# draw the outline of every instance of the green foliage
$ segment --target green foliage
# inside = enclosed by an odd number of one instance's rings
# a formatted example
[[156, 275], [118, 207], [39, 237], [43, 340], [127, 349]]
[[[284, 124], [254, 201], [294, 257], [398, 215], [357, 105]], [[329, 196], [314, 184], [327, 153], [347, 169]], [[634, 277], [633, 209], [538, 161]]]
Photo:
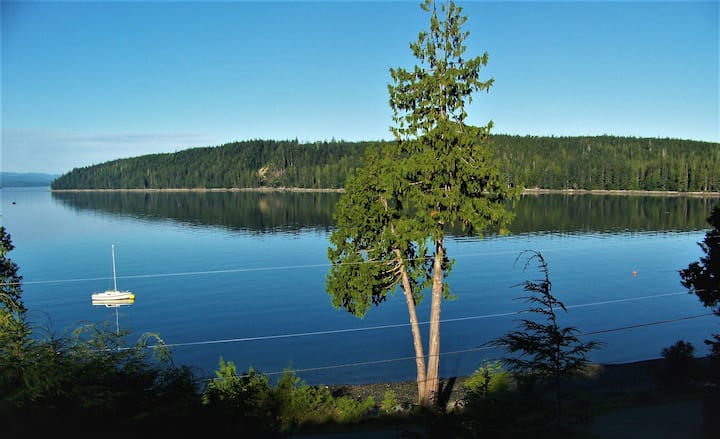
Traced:
[[231, 430], [261, 432], [288, 432], [307, 425], [325, 423], [344, 423], [357, 422], [364, 418], [375, 405], [373, 398], [369, 398], [364, 401], [357, 401], [349, 397], [334, 398], [327, 387], [308, 386], [290, 370], [285, 370], [273, 388], [266, 375], [257, 372], [253, 368], [239, 377], [234, 363], [225, 361], [221, 358], [219, 368], [216, 372], [216, 377], [208, 383], [202, 397], [203, 403], [217, 419]]
[[29, 338], [31, 331], [25, 319], [26, 309], [21, 297], [22, 293], [22, 277], [18, 273], [18, 266], [8, 257], [8, 253], [14, 249], [11, 237], [4, 226], [0, 226], [0, 389], [18, 389], [22, 388], [23, 373], [22, 368], [27, 359], [26, 352], [30, 342]]
[[517, 184], [523, 183], [525, 187], [552, 189], [679, 191], [720, 191], [720, 144], [690, 140], [607, 136], [558, 137], [496, 135], [492, 137], [496, 144], [502, 172]]
[[24, 314], [26, 310], [21, 298], [22, 292], [22, 277], [18, 273], [18, 266], [6, 255], [15, 248], [10, 235], [4, 226], [0, 226], [0, 305], [3, 309], [12, 314], [17, 318], [21, 318]]
[[371, 395], [364, 400], [357, 400], [347, 396], [342, 396], [333, 399], [333, 404], [327, 408], [326, 415], [321, 419], [325, 422], [330, 421], [337, 423], [348, 424], [356, 423], [367, 418], [374, 408], [376, 404], [375, 400]]
[[420, 7], [431, 14], [429, 30], [420, 32], [417, 42], [410, 45], [413, 54], [419, 62], [412, 71], [400, 68], [390, 70], [394, 83], [388, 86], [395, 125], [391, 128], [396, 138], [395, 153], [389, 157], [398, 187], [399, 204], [408, 206], [413, 217], [413, 225], [423, 237], [431, 239], [441, 244], [447, 227], [458, 226], [474, 234], [482, 234], [490, 225], [505, 224], [513, 217], [503, 202], [519, 196], [518, 188], [513, 189], [501, 175], [489, 144], [489, 135], [492, 123], [484, 127], [465, 126], [464, 122], [467, 116], [466, 106], [472, 102], [474, 93], [489, 90], [493, 82], [492, 78], [485, 81], [480, 80], [480, 71], [488, 62], [488, 53], [472, 58], [465, 56], [468, 32], [461, 29], [468, 18], [462, 14], [462, 8], [451, 1], [442, 4], [439, 12], [434, 0], [425, 0]]
[[563, 303], [555, 298], [551, 291], [552, 287], [547, 264], [541, 253], [536, 251], [524, 251], [517, 258], [529, 253], [525, 265], [526, 270], [531, 261], [536, 260], [543, 278], [536, 281], [525, 281], [524, 290], [532, 294], [521, 298], [530, 305], [529, 312], [544, 318], [545, 322], [521, 318], [518, 330], [496, 339], [492, 344], [504, 348], [507, 353], [520, 355], [506, 357], [502, 361], [515, 374], [517, 381], [524, 381], [530, 385], [537, 380], [553, 380], [555, 388], [555, 399], [559, 410], [560, 402], [560, 379], [580, 374], [588, 363], [587, 353], [600, 345], [597, 341], [581, 342], [577, 336], [578, 329], [571, 327], [560, 327], [556, 310], [568, 311]]
[[397, 397], [394, 391], [387, 389], [384, 393], [383, 399], [380, 405], [380, 410], [382, 413], [389, 414], [395, 411], [398, 404]]
[[500, 361], [491, 362], [485, 361], [464, 383], [465, 390], [467, 399], [476, 399], [480, 398], [485, 399], [488, 395], [508, 392], [511, 388], [511, 377], [509, 373], [504, 370]]
[[[716, 143], [680, 139], [607, 136], [529, 136], [489, 134], [489, 145], [498, 162], [501, 174], [508, 185], [550, 189], [639, 190], [660, 191], [699, 191], [720, 192], [720, 146]], [[54, 189], [129, 189], [206, 188], [258, 188], [291, 187], [314, 189], [342, 189], [349, 176], [355, 172], [367, 148], [373, 146], [384, 149], [394, 146], [392, 141], [320, 142], [301, 144], [289, 141], [253, 140], [210, 147], [194, 148], [166, 154], [154, 154], [122, 159], [75, 169], [55, 179], [50, 185]]]
[[391, 128], [397, 139], [420, 137], [434, 130], [440, 121], [449, 120], [462, 124], [467, 116], [465, 105], [471, 103], [473, 94], [479, 91], [488, 91], [494, 80], [480, 81], [480, 70], [488, 61], [487, 53], [473, 58], [463, 57], [466, 48], [465, 41], [470, 33], [461, 29], [468, 19], [462, 13], [462, 8], [451, 1], [442, 4], [439, 14], [434, 0], [425, 0], [421, 5], [422, 9], [430, 14], [430, 23], [429, 30], [420, 32], [416, 42], [410, 44], [411, 51], [420, 64], [411, 71], [401, 68], [391, 69], [390, 72], [395, 84], [388, 86], [391, 107], [394, 113], [393, 120], [397, 126]]
[[239, 377], [234, 363], [226, 361], [221, 357], [219, 361], [219, 367], [214, 378], [207, 383], [202, 395], [202, 403], [212, 415], [216, 423], [220, 424], [229, 431], [244, 431], [258, 433], [275, 431], [279, 429], [278, 414], [278, 409], [275, 403], [272, 388], [267, 377], [251, 368]]
[[259, 403], [267, 400], [271, 389], [268, 378], [264, 375], [257, 372], [252, 368], [241, 376], [238, 376], [236, 367], [233, 362], [227, 362], [221, 357], [219, 361], [219, 367], [215, 374], [216, 376], [208, 382], [202, 396], [202, 402], [206, 405], [221, 405], [225, 402], [229, 401], [237, 405], [260, 405]]
[[390, 70], [393, 81], [388, 87], [395, 126], [391, 128], [397, 141], [384, 144], [382, 149], [368, 148], [362, 166], [349, 179], [336, 209], [337, 228], [331, 233], [328, 255], [332, 265], [325, 283], [334, 307], [344, 309], [362, 318], [373, 304], [380, 304], [399, 287], [403, 289], [411, 322], [416, 358], [424, 358], [415, 307], [424, 298], [424, 289], [431, 288], [432, 300], [431, 305], [427, 368], [422, 360], [417, 360], [419, 397], [421, 404], [431, 404], [436, 400], [438, 389], [440, 318], [441, 301], [452, 297], [446, 280], [454, 262], [447, 257], [444, 239], [451, 227], [480, 237], [488, 227], [503, 227], [513, 218], [507, 203], [512, 204], [520, 194], [520, 188], [511, 186], [500, 173], [489, 144], [490, 125], [480, 128], [465, 125], [466, 107], [472, 100], [473, 93], [489, 89], [492, 80], [480, 81], [480, 70], [487, 62], [487, 55], [471, 58], [465, 56], [467, 33], [461, 29], [466, 20], [461, 8], [451, 1], [442, 4], [439, 11], [433, 0], [426, 0], [420, 7], [430, 14], [430, 30], [420, 32], [417, 41], [409, 46], [418, 62], [412, 71], [400, 68]]
[[350, 397], [344, 396], [334, 398], [328, 388], [307, 385], [290, 371], [286, 370], [278, 381], [274, 393], [275, 399], [280, 408], [280, 416], [283, 431], [291, 430], [303, 425], [325, 423], [350, 423], [359, 421], [368, 414], [375, 405], [374, 399], [370, 397], [363, 401], [358, 401]]
[[[391, 164], [381, 151], [371, 148], [363, 160], [364, 167], [354, 176], [350, 178], [345, 192], [339, 200], [335, 210], [336, 227], [331, 233], [329, 238], [331, 245], [328, 250], [328, 257], [333, 263], [326, 278], [326, 291], [331, 295], [333, 307], [344, 309], [356, 316], [363, 317], [371, 306], [382, 304], [401, 282], [405, 272], [414, 302], [422, 302], [422, 289], [430, 285], [429, 271], [430, 263], [425, 256], [428, 247], [420, 237], [411, 233], [409, 221], [403, 217], [402, 205], [391, 197], [389, 186], [396, 182]], [[412, 242], [417, 237], [418, 243]]]
[[[720, 315], [720, 206], [715, 206], [707, 220], [712, 228], [706, 234], [704, 240], [698, 243], [704, 254], [699, 261], [693, 262], [686, 269], [680, 270], [681, 284], [688, 289], [690, 294], [695, 294], [705, 307], [712, 309], [715, 314]], [[720, 355], [719, 334], [713, 334], [711, 339], [704, 341], [711, 349], [711, 355], [716, 356]]]
[[349, 171], [356, 167], [357, 160], [369, 142], [358, 142], [354, 143], [339, 141], [300, 144], [297, 140], [291, 141], [250, 140], [230, 143], [216, 147], [191, 148], [174, 153], [145, 155], [133, 158], [116, 160], [88, 167], [76, 168], [54, 180], [50, 186], [54, 189], [156, 189], [179, 188], [280, 188], [285, 187], [308, 188], [341, 188]]
[[117, 333], [108, 325], [97, 328], [84, 327], [71, 338], [37, 340], [25, 348], [18, 370], [21, 376], [20, 385], [3, 382], [0, 391], [0, 411], [5, 416], [12, 416], [21, 426], [39, 419], [69, 428], [73, 431], [92, 431], [111, 422], [120, 430], [134, 428], [138, 425], [157, 426], [167, 422], [185, 426], [188, 421], [184, 416], [198, 410], [199, 400], [196, 395], [197, 382], [188, 367], [174, 367], [170, 362], [160, 360], [142, 343], [128, 348], [123, 341], [124, 333]]

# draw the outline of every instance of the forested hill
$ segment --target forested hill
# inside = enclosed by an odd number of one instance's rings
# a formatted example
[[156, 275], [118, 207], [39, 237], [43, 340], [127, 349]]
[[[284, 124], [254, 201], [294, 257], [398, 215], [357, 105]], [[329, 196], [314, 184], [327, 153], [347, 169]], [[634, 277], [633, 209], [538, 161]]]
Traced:
[[[117, 160], [82, 168], [77, 168], [53, 181], [51, 189], [157, 189], [272, 188], [343, 189], [347, 175], [359, 165], [366, 148], [375, 142], [346, 142], [342, 141], [303, 143], [295, 141], [250, 140], [213, 147], [193, 148], [173, 153], [147, 155]], [[529, 188], [676, 191], [699, 191], [720, 192], [720, 144], [688, 140], [607, 136], [553, 137], [492, 135], [491, 141], [502, 172], [510, 183]]]

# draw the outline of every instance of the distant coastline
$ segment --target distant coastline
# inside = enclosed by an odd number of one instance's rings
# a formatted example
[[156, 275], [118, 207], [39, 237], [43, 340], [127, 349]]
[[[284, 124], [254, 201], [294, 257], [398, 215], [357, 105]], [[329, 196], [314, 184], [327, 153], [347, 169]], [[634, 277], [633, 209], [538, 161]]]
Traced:
[[597, 190], [575, 189], [559, 189], [561, 190], [551, 189], [529, 188], [524, 190], [523, 194], [533, 195], [534, 194], [577, 194], [581, 195], [585, 194], [596, 195], [632, 195], [655, 196], [679, 196], [692, 197], [713, 198], [715, 197], [720, 198], [720, 192], [698, 191], [680, 192], [682, 191], [654, 191], [632, 190]]
[[[51, 192], [142, 192], [146, 193], [153, 192], [315, 192], [344, 193], [344, 188], [336, 189], [330, 188], [324, 189], [273, 187], [263, 187], [261, 188], [174, 188], [152, 189], [51, 189]], [[523, 195], [557, 194], [580, 195], [631, 195], [654, 196], [675, 196], [709, 198], [720, 198], [720, 192], [690, 191], [692, 192], [670, 191], [615, 190], [560, 189], [527, 188], [523, 191]]]
[[345, 189], [321, 188], [295, 188], [273, 187], [262, 187], [260, 188], [174, 188], [152, 189], [138, 189], [134, 188], [124, 189], [51, 189], [51, 192], [139, 192], [143, 193], [154, 192], [325, 192], [342, 193]]
[[0, 174], [0, 188], [9, 187], [37, 187], [50, 186], [54, 179], [60, 176], [59, 174], [29, 173], [2, 172]]

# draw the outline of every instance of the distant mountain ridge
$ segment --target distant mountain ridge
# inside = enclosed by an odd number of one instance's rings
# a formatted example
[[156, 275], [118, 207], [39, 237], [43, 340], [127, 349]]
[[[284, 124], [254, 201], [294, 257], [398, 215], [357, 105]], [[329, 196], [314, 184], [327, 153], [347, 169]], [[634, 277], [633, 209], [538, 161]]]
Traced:
[[[52, 190], [102, 190], [125, 189], [155, 190], [168, 189], [265, 189], [269, 188], [324, 189], [342, 189], [347, 179], [361, 164], [367, 148], [373, 145], [383, 148], [390, 145], [391, 141], [347, 142], [343, 141], [300, 143], [296, 140], [250, 140], [209, 147], [196, 147], [172, 153], [152, 154], [111, 161], [83, 168], [76, 168], [52, 181]], [[607, 136], [578, 136], [574, 137], [491, 135], [488, 151], [493, 154], [508, 184], [530, 188], [557, 190], [598, 190], [708, 192], [720, 192], [720, 143], [678, 139]]]
[[56, 174], [30, 173], [0, 172], [0, 187], [35, 187], [50, 186], [53, 181], [61, 175]]

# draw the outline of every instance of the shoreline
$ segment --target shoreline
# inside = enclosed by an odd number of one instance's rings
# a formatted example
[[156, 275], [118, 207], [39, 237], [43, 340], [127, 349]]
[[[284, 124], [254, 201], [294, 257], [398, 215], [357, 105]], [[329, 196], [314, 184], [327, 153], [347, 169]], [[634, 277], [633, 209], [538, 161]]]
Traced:
[[[143, 193], [162, 192], [191, 192], [195, 193], [204, 192], [291, 192], [324, 193], [345, 193], [344, 188], [335, 189], [331, 188], [307, 188], [270, 187], [266, 188], [178, 188], [144, 189], [135, 188], [119, 189], [50, 189], [50, 192], [139, 192]], [[527, 188], [523, 190], [522, 195], [562, 194], [571, 195], [628, 195], [676, 197], [720, 198], [720, 192], [700, 191], [691, 191], [687, 192], [675, 191], [617, 190], [583, 189], [555, 189]]]
[[686, 192], [676, 191], [656, 191], [634, 190], [604, 190], [594, 189], [590, 190], [586, 189], [552, 189], [528, 188], [523, 191], [523, 195], [556, 194], [581, 195], [631, 195], [654, 196], [681, 196], [694, 197], [711, 198], [716, 197], [720, 198], [720, 192], [700, 191], [690, 191]]
[[[660, 389], [668, 378], [667, 372], [668, 368], [667, 360], [663, 358], [656, 358], [618, 363], [588, 363], [580, 375], [561, 379], [564, 391], [583, 391], [593, 393], [599, 396], [606, 393], [645, 394], [652, 395]], [[399, 381], [361, 384], [333, 384], [325, 386], [334, 394], [350, 396], [361, 400], [371, 396], [378, 402], [382, 401], [387, 390], [392, 391], [399, 404], [409, 406], [417, 403], [417, 381]], [[441, 398], [450, 403], [462, 400], [465, 396], [464, 382], [471, 376], [456, 376], [452, 377], [439, 377]], [[711, 357], [692, 357], [693, 364], [697, 367], [710, 367]]]

